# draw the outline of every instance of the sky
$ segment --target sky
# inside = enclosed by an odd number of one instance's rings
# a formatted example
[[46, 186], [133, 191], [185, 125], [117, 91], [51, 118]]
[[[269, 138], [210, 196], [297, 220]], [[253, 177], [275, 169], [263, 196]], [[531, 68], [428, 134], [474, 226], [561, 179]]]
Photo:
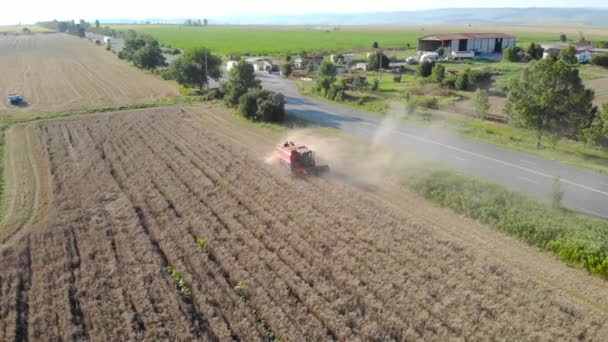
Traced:
[[0, 25], [29, 24], [37, 21], [50, 20], [82, 19], [89, 20], [108, 18], [122, 18], [139, 20], [149, 18], [175, 19], [180, 18], [216, 18], [241, 15], [266, 14], [346, 13], [369, 12], [401, 11], [461, 7], [579, 7], [608, 8], [608, 1], [604, 0], [523, 0], [410, 0], [378, 0], [374, 1], [356, 0], [332, 0], [306, 0], [302, 1], [284, 0], [265, 0], [261, 1], [243, 0], [171, 0], [106, 0], [97, 2], [77, 0], [31, 0], [24, 3], [14, 2], [11, 10], [5, 3], [0, 11]]

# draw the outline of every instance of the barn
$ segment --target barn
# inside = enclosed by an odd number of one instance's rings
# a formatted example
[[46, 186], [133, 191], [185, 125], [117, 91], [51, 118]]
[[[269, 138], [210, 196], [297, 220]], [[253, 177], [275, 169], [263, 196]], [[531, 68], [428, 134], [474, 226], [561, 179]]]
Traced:
[[514, 36], [501, 33], [458, 33], [456, 34], [439, 34], [427, 36], [418, 39], [418, 51], [429, 52], [436, 51], [442, 47], [446, 49], [448, 53], [453, 52], [473, 51], [483, 55], [501, 53], [508, 47], [515, 46], [516, 40]]

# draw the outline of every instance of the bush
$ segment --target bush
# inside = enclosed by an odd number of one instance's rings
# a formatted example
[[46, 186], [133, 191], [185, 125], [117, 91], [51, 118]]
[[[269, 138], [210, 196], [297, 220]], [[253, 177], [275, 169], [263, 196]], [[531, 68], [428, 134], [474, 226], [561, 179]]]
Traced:
[[378, 79], [374, 79], [372, 82], [371, 88], [369, 88], [373, 91], [377, 91], [379, 88], [379, 81]]
[[506, 48], [503, 52], [503, 56], [505, 60], [512, 62], [517, 62], [521, 61], [523, 53], [523, 50], [519, 47], [517, 47], [513, 46], [515, 47], [510, 47]]
[[205, 91], [203, 92], [201, 98], [203, 101], [207, 101], [222, 100], [224, 96], [224, 93], [218, 88], [212, 88]]
[[413, 183], [413, 188], [424, 196], [471, 218], [479, 220], [509, 234], [514, 235], [531, 244], [555, 252], [564, 260], [580, 264], [592, 273], [604, 275], [608, 275], [608, 223], [559, 209], [555, 209], [551, 204], [533, 200], [523, 195], [509, 191], [498, 185], [478, 180], [472, 177], [446, 170], [434, 170], [430, 172], [407, 178]]
[[293, 71], [293, 63], [289, 62], [287, 62], [282, 64], [281, 65], [281, 72], [282, 76], [287, 78], [290, 77]]
[[176, 48], [177, 49], [173, 49], [171, 52], [172, 55], [177, 55], [181, 54], [181, 51], [180, 50]]
[[440, 64], [436, 64], [432, 69], [431, 79], [434, 81], [438, 83], [442, 83], [442, 82], [445, 77], [445, 68], [444, 66]]
[[279, 122], [283, 120], [285, 115], [284, 106], [284, 98], [282, 94], [266, 90], [251, 89], [239, 98], [239, 112], [245, 117], [251, 120], [267, 122]]
[[486, 68], [486, 69], [479, 70], [473, 69], [475, 70], [468, 70], [466, 71], [468, 79], [468, 86], [475, 88], [480, 87], [487, 88], [489, 87], [492, 79], [493, 74], [490, 70]]
[[345, 98], [346, 84], [344, 80], [338, 80], [332, 84], [325, 95], [328, 99], [341, 102], [342, 100], [343, 102]]
[[603, 53], [605, 54], [598, 54], [592, 55], [591, 62], [592, 65], [594, 65], [608, 68], [608, 53]]
[[422, 77], [427, 77], [431, 75], [434, 64], [434, 62], [426, 61], [424, 62], [419, 64], [417, 68], [418, 75]]
[[457, 78], [455, 82], [455, 88], [459, 90], [467, 90], [469, 86], [469, 72], [470, 71], [466, 70], [465, 71], [460, 73]]
[[402, 75], [400, 74], [397, 74], [393, 75], [393, 81], [396, 83], [400, 83], [402, 78]]
[[450, 75], [443, 80], [442, 84], [447, 87], [453, 89], [455, 89], [455, 84], [457, 80], [457, 77], [455, 76]]
[[432, 109], [438, 109], [439, 107], [438, 101], [436, 97], [424, 96], [418, 96], [414, 101], [417, 106]]

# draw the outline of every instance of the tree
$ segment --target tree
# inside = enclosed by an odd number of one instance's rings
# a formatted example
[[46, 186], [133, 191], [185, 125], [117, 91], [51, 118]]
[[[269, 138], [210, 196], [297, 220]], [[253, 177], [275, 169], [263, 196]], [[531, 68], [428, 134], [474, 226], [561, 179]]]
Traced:
[[455, 88], [458, 90], [467, 90], [469, 86], [469, 69], [468, 69], [458, 74], [455, 83]]
[[560, 41], [563, 42], [567, 42], [567, 37], [566, 35], [562, 33], [561, 35], [560, 33]]
[[171, 67], [175, 80], [182, 85], [192, 87], [197, 87], [202, 91], [208, 84], [209, 78], [218, 81], [221, 76], [221, 65], [222, 61], [220, 57], [213, 55], [209, 49], [202, 47], [187, 51], [175, 60]]
[[57, 23], [57, 30], [62, 33], [67, 31], [68, 29], [68, 22], [64, 21], [61, 21]]
[[442, 83], [442, 82], [445, 77], [445, 68], [442, 64], [437, 64], [432, 68], [431, 79], [434, 81], [438, 83]]
[[100, 24], [99, 20], [95, 20], [95, 27], [96, 29], [100, 29]]
[[324, 60], [319, 67], [318, 73], [317, 86], [317, 90], [322, 91], [324, 95], [327, 95], [328, 90], [335, 81], [337, 73], [335, 65], [328, 60]]
[[22, 33], [27, 35], [31, 34], [31, 30], [29, 28], [25, 27], [22, 29]]
[[378, 52], [372, 53], [370, 55], [368, 59], [368, 70], [372, 70], [385, 69], [389, 67], [390, 60], [383, 52], [379, 51]]
[[419, 64], [417, 68], [418, 75], [422, 77], [427, 77], [431, 75], [434, 64], [435, 63], [427, 60]]
[[283, 94], [273, 92], [266, 90], [254, 89], [250, 89], [239, 98], [239, 112], [244, 116], [249, 119], [257, 121], [274, 122], [279, 122], [283, 120], [285, 115], [284, 105], [285, 103]]
[[490, 106], [488, 94], [487, 90], [481, 89], [477, 89], [474, 95], [473, 101], [476, 113], [478, 117], [482, 118], [486, 117], [485, 116], [488, 112], [490, 108]]
[[503, 51], [503, 55], [504, 59], [510, 62], [519, 62], [521, 59], [522, 48], [513, 46], [512, 47], [508, 47]]
[[378, 42], [374, 41], [372, 45], [372, 48], [377, 49], [379, 48], [379, 46]]
[[594, 95], [592, 91], [585, 88], [576, 68], [562, 61], [554, 61], [549, 58], [534, 62], [522, 71], [519, 77], [512, 78], [509, 84], [507, 102], [505, 108], [508, 114], [525, 126], [532, 128], [536, 131], [537, 143], [537, 148], [541, 148], [542, 135], [549, 133], [559, 136], [567, 136], [573, 138], [579, 133], [591, 127], [597, 116], [597, 108], [592, 104]]
[[532, 59], [537, 60], [542, 59], [544, 51], [545, 50], [541, 47], [543, 46], [538, 45], [533, 42], [528, 48], [526, 52], [528, 56]]
[[205, 17], [205, 19], [203, 19], [203, 26], [208, 26], [208, 21]]
[[135, 52], [132, 57], [132, 60], [135, 66], [141, 69], [146, 69], [150, 70], [154, 69], [158, 67], [165, 66], [165, 58], [162, 54], [162, 51], [158, 45], [152, 44], [148, 44]]
[[228, 80], [222, 84], [222, 91], [225, 93], [224, 100], [227, 106], [233, 107], [239, 103], [239, 98], [250, 89], [260, 89], [260, 81], [256, 79], [254, 69], [252, 64], [242, 61], [230, 70]]
[[293, 71], [293, 63], [289, 62], [286, 62], [281, 65], [281, 70], [282, 76], [287, 78], [290, 77]]
[[576, 64], [578, 61], [575, 48], [571, 45], [568, 46], [559, 53], [559, 59], [565, 63], [570, 64]]
[[607, 67], [608, 69], [608, 53], [604, 53], [602, 54], [596, 54], [592, 55], [591, 62], [591, 64], [598, 66]]

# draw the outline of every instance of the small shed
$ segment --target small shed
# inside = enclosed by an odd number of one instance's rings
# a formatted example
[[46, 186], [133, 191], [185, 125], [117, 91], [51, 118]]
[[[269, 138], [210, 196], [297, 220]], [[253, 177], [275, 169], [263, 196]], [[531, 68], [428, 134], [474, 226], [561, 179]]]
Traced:
[[449, 55], [453, 50], [457, 52], [464, 51], [475, 51], [481, 54], [489, 54], [502, 53], [508, 47], [516, 46], [516, 39], [514, 36], [502, 33], [457, 33], [453, 34], [441, 34], [426, 36], [418, 39], [418, 51], [429, 52], [434, 52], [443, 47]]

